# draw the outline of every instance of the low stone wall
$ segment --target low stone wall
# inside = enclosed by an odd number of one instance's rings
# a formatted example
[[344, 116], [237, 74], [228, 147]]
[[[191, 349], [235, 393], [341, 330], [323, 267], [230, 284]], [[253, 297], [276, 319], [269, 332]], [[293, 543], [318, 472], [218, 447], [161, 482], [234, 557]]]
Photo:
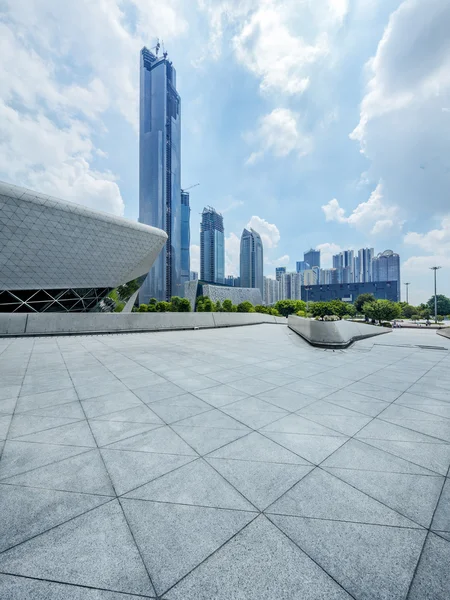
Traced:
[[436, 331], [437, 334], [439, 335], [450, 339], [450, 327], [446, 327]]
[[381, 327], [348, 321], [343, 320], [326, 322], [303, 318], [292, 315], [288, 317], [288, 327], [314, 346], [329, 348], [346, 348], [355, 341], [391, 332], [390, 328]]
[[96, 333], [118, 333], [122, 332], [176, 330], [203, 328], [228, 327], [268, 323], [277, 323], [286, 324], [286, 319], [257, 313], [29, 313], [25, 314], [0, 314], [0, 336], [41, 335], [54, 335]]

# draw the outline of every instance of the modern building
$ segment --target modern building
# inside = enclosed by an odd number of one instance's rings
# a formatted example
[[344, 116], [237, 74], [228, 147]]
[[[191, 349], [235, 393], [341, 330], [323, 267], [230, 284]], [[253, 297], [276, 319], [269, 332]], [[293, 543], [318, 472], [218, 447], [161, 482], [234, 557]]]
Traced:
[[360, 282], [370, 282], [372, 279], [372, 264], [374, 256], [374, 248], [363, 248], [358, 250], [358, 255], [355, 259], [355, 281]]
[[398, 293], [398, 281], [381, 281], [379, 282], [374, 282], [339, 284], [319, 285], [307, 286], [302, 288], [302, 300], [307, 301], [329, 301], [339, 299], [348, 302], [354, 302], [359, 295], [365, 293], [373, 294], [376, 299], [384, 299], [397, 301]]
[[184, 283], [190, 280], [190, 213], [189, 192], [181, 191], [181, 274], [182, 290], [184, 290]]
[[333, 256], [333, 268], [336, 269], [337, 275], [338, 283], [353, 283], [355, 280], [355, 259], [353, 250], [345, 250]]
[[247, 288], [259, 288], [262, 297], [264, 291], [263, 274], [263, 246], [261, 238], [257, 232], [250, 228], [250, 230], [244, 229], [241, 237], [240, 250], [240, 274], [241, 286]]
[[280, 294], [281, 286], [280, 282], [275, 279], [264, 277], [264, 297], [263, 295], [264, 304], [268, 305], [272, 305], [281, 299], [282, 299]]
[[194, 280], [198, 280], [199, 277], [197, 276], [199, 275], [198, 272], [194, 271], [190, 271], [190, 276], [189, 280], [191, 281]]
[[218, 301], [222, 302], [228, 299], [235, 305], [245, 301], [250, 301], [254, 306], [263, 304], [263, 298], [258, 288], [250, 288], [232, 287], [225, 285], [212, 284], [208, 282], [200, 280], [198, 281], [189, 281], [185, 286], [184, 297], [189, 300], [193, 310], [196, 304], [196, 299], [200, 296], [206, 296], [210, 298], [212, 302], [216, 303]]
[[286, 267], [276, 267], [275, 271], [276, 275], [276, 280], [279, 281], [281, 280], [281, 276], [286, 273]]
[[225, 285], [229, 286], [230, 287], [240, 287], [240, 279], [239, 277], [235, 277], [232, 275], [230, 275], [225, 278]]
[[223, 284], [225, 277], [225, 250], [223, 216], [211, 207], [204, 207], [202, 214], [200, 237], [200, 279], [207, 282]]
[[393, 281], [397, 281], [397, 290], [398, 294], [396, 301], [400, 300], [400, 256], [391, 250], [386, 250], [383, 252], [378, 254], [372, 261], [372, 282]]
[[320, 250], [315, 250], [311, 248], [311, 249], [305, 252], [304, 253], [304, 261], [309, 264], [311, 268], [314, 267], [319, 267], [320, 269]]
[[320, 282], [320, 269], [317, 267], [313, 267], [313, 268], [306, 270], [302, 273], [301, 272], [302, 280], [302, 285], [308, 286], [313, 285], [319, 284]]
[[296, 264], [296, 272], [299, 273], [303, 272], [311, 268], [311, 265], [305, 261], [304, 260], [302, 261], [297, 261]]
[[280, 283], [280, 299], [289, 299], [296, 300], [301, 299], [301, 290], [303, 279], [301, 273], [291, 272], [282, 275]]
[[320, 275], [319, 280], [320, 284], [330, 284], [339, 283], [339, 270], [334, 268], [330, 268], [332, 269], [320, 269]]
[[7, 313], [40, 312], [80, 312], [98, 310], [100, 302], [114, 289], [129, 283], [131, 291], [137, 293], [139, 286], [147, 275], [167, 240], [167, 234], [159, 229], [90, 209], [24, 188], [0, 182], [0, 312]]
[[169, 300], [172, 295], [182, 295], [181, 234], [182, 216], [181, 211], [180, 156], [181, 122], [180, 97], [176, 89], [176, 72], [166, 53], [159, 57], [146, 48], [142, 48], [140, 56], [140, 124], [139, 147], [139, 222], [165, 230], [168, 236], [168, 241], [152, 268], [140, 291], [139, 298], [141, 303], [147, 303], [151, 297], [161, 300]]

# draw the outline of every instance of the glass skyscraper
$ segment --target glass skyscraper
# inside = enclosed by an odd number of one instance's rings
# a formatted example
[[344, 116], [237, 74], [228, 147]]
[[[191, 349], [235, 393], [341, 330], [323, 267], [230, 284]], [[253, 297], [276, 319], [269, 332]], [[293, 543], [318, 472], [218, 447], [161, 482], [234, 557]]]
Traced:
[[320, 269], [320, 250], [315, 250], [311, 248], [311, 249], [305, 252], [304, 253], [304, 261], [309, 264], [311, 268], [314, 267], [319, 267]]
[[139, 222], [160, 228], [167, 232], [168, 240], [155, 262], [139, 292], [139, 303], [147, 303], [151, 297], [161, 300], [169, 300], [172, 295], [183, 295], [181, 255], [181, 224], [182, 218], [180, 172], [180, 97], [176, 90], [176, 72], [166, 53], [159, 57], [146, 48], [142, 48], [140, 59], [140, 98], [139, 177]]
[[254, 288], [259, 288], [263, 297], [264, 290], [263, 265], [263, 247], [260, 235], [250, 227], [250, 230], [244, 229], [241, 237], [240, 250], [240, 281], [241, 287]]
[[225, 252], [223, 216], [211, 207], [205, 207], [202, 213], [202, 217], [200, 235], [200, 279], [204, 281], [223, 284], [225, 280]]
[[378, 254], [372, 261], [372, 282], [388, 282], [397, 281], [397, 300], [400, 301], [400, 259], [399, 255], [391, 250], [386, 250], [383, 252]]
[[181, 275], [182, 289], [184, 289], [184, 284], [190, 280], [190, 213], [189, 192], [182, 191], [181, 194]]

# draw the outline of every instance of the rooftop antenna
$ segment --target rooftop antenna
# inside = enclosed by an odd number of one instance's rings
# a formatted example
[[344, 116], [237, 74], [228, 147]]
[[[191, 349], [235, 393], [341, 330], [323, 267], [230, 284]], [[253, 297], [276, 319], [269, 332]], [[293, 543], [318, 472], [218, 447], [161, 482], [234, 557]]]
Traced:
[[159, 38], [157, 38], [157, 41], [156, 46], [155, 46], [149, 49], [151, 50], [155, 50], [156, 57], [158, 57], [158, 53], [161, 45], [159, 41]]
[[163, 51], [163, 58], [166, 59], [168, 54], [168, 53], [165, 49], [164, 43], [162, 39], [161, 42], [161, 43]]

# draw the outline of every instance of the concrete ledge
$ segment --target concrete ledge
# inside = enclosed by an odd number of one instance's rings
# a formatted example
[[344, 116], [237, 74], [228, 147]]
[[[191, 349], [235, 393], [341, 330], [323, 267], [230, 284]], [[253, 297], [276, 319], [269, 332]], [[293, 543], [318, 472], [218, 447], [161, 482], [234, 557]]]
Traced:
[[343, 320], [326, 322], [313, 320], [290, 315], [288, 318], [288, 327], [314, 346], [326, 348], [346, 348], [351, 345], [355, 341], [391, 332], [391, 329]]
[[441, 329], [436, 330], [436, 333], [439, 335], [450, 339], [450, 327], [446, 327]]
[[286, 323], [286, 319], [257, 313], [29, 313], [25, 314], [17, 314], [0, 315], [0, 337], [11, 336], [98, 334], [110, 333], [176, 330], [203, 328], [228, 327], [269, 323]]

